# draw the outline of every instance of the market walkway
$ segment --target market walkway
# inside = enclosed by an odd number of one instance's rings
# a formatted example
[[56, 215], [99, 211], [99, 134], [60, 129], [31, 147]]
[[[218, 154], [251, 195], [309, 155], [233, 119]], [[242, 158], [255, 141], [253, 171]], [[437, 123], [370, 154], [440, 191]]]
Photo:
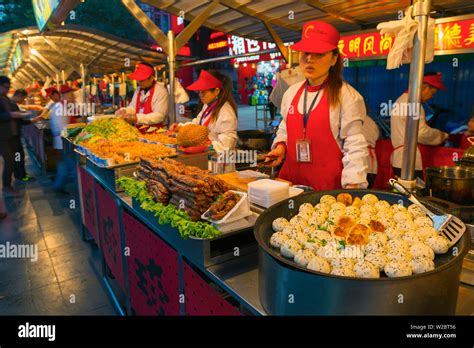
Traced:
[[[7, 210], [9, 215], [6, 219], [0, 222], [0, 248], [10, 246], [10, 258], [5, 258], [0, 252], [0, 315], [116, 315], [115, 311], [99, 277], [101, 268], [98, 250], [93, 248], [81, 239], [79, 201], [74, 209], [70, 208], [72, 196], [55, 194], [51, 189], [52, 182], [50, 177], [42, 176], [34, 166], [30, 164], [27, 169], [30, 174], [38, 178], [36, 182], [25, 184], [17, 182], [16, 187], [22, 194], [15, 198], [0, 197], [0, 211]], [[32, 263], [32, 259], [13, 259], [12, 246], [29, 245], [37, 246], [37, 261]], [[0, 160], [0, 173], [3, 168], [3, 160]]]

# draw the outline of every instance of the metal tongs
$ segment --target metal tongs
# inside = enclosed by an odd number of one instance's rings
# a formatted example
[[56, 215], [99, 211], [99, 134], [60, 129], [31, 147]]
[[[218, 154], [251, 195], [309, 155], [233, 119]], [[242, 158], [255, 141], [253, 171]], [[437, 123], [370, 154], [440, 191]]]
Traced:
[[447, 239], [448, 243], [450, 247], [457, 243], [459, 241], [466, 230], [465, 224], [458, 218], [450, 214], [438, 215], [435, 214], [427, 208], [407, 189], [399, 182], [395, 179], [391, 178], [389, 181], [390, 185], [414, 204], [419, 207], [432, 219], [434, 228]]

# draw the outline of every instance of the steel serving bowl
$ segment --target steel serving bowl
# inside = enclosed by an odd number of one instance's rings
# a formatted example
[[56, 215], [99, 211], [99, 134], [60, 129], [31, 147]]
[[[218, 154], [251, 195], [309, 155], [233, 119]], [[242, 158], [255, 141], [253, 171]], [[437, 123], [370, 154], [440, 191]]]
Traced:
[[[317, 204], [322, 196], [326, 194], [334, 196], [342, 192], [349, 193], [354, 197], [361, 197], [368, 193], [374, 194], [380, 199], [395, 204], [402, 201], [405, 206], [412, 204], [401, 195], [384, 191], [366, 190], [333, 190], [329, 191], [310, 192], [281, 202], [264, 211], [257, 220], [254, 229], [254, 234], [259, 246], [259, 292], [262, 305], [269, 314], [282, 315], [393, 315], [454, 314], [457, 300], [462, 261], [470, 246], [470, 238], [466, 235], [444, 255], [437, 255], [435, 259], [435, 269], [429, 272], [405, 277], [393, 278], [383, 277], [376, 279], [353, 278], [333, 275], [309, 270], [282, 256], [279, 251], [270, 245], [270, 238], [273, 233], [272, 224], [273, 220], [279, 217], [291, 218], [298, 213], [298, 207], [303, 203]], [[431, 204], [425, 203], [434, 213], [442, 213], [440, 209]]]

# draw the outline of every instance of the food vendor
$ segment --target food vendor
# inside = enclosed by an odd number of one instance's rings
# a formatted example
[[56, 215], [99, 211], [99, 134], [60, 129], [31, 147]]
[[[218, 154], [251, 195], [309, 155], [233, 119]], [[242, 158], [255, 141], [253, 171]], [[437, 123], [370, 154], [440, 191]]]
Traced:
[[165, 87], [155, 81], [155, 69], [151, 65], [142, 62], [138, 64], [135, 71], [129, 75], [129, 79], [136, 80], [139, 86], [136, 91], [128, 107], [119, 109], [116, 113], [116, 115], [137, 126], [142, 125], [153, 126], [159, 128], [164, 127], [167, 121], [169, 98], [168, 93]]
[[[408, 112], [408, 91], [405, 91], [397, 100], [393, 105], [391, 112], [391, 141], [394, 149], [391, 158], [391, 162], [395, 176], [401, 176], [401, 170], [405, 137], [406, 123]], [[425, 116], [425, 112], [422, 106], [420, 106], [420, 115], [418, 133], [418, 147], [416, 155], [415, 177], [422, 177], [422, 171], [424, 167], [422, 156], [420, 152], [424, 145], [441, 145], [448, 139], [449, 134], [437, 129], [432, 128], [427, 125]], [[446, 91], [446, 87], [442, 81], [442, 77], [441, 73], [427, 73], [423, 78], [423, 82], [421, 92], [421, 103], [425, 103], [432, 99], [438, 90]]]
[[[209, 138], [212, 142], [213, 147], [216, 152], [231, 150], [235, 148], [238, 139], [237, 132], [237, 105], [232, 94], [232, 82], [230, 78], [214, 70], [201, 70], [199, 78], [196, 82], [187, 87], [188, 90], [199, 91], [199, 95], [200, 99], [204, 105], [197, 117], [192, 120], [191, 123], [207, 126], [209, 130]], [[169, 129], [175, 133], [179, 130], [180, 124], [173, 124]]]
[[277, 166], [284, 161], [279, 177], [295, 184], [311, 186], [316, 190], [328, 190], [341, 188], [367, 188], [367, 164], [368, 152], [367, 143], [362, 133], [363, 120], [367, 117], [363, 97], [341, 77], [343, 66], [338, 47], [340, 34], [333, 26], [321, 21], [312, 21], [304, 24], [301, 41], [292, 45], [292, 49], [299, 52], [299, 64], [306, 80], [291, 85], [284, 95], [281, 107], [282, 120], [272, 147], [272, 151], [267, 155], [266, 162], [267, 166]]

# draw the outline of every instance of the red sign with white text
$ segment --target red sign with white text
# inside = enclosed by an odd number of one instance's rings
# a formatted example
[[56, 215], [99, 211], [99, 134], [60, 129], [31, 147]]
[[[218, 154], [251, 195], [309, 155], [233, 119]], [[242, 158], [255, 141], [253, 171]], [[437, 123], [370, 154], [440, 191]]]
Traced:
[[[368, 33], [346, 36], [342, 36], [338, 45], [340, 51], [343, 58], [362, 58], [382, 56], [387, 56], [394, 43], [395, 37], [386, 34], [382, 35], [377, 31], [372, 33]], [[444, 50], [463, 49], [474, 48], [474, 19], [464, 20], [435, 24], [435, 51]]]

